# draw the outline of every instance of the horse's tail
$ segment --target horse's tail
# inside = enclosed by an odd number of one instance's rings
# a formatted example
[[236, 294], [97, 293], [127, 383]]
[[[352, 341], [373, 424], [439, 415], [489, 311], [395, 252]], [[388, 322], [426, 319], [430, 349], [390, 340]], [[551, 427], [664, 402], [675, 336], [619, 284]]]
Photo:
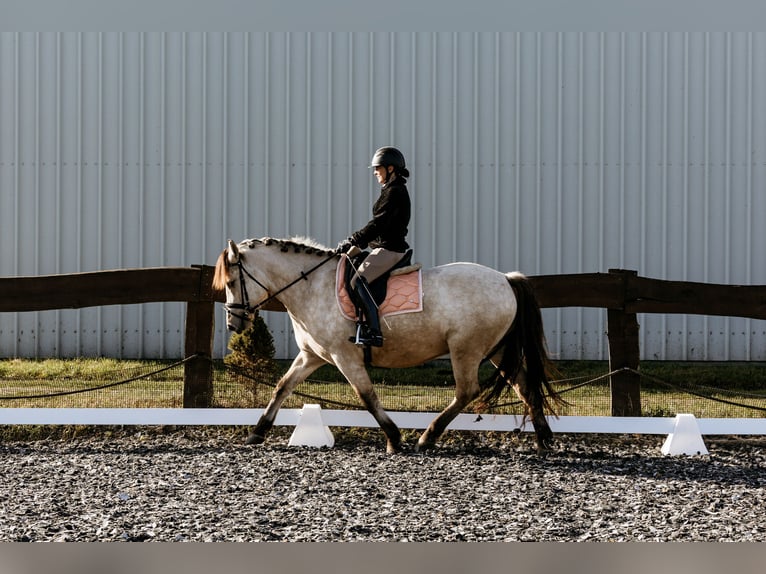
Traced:
[[546, 411], [554, 415], [556, 414], [552, 403], [560, 405], [565, 403], [549, 382], [558, 374], [548, 355], [540, 308], [529, 281], [523, 274], [516, 272], [505, 274], [513, 290], [517, 303], [516, 316], [509, 330], [498, 345], [498, 350], [502, 347], [501, 358], [493, 375], [481, 385], [483, 390], [479, 403], [484, 406], [489, 407], [495, 406], [502, 393], [514, 384], [522, 368], [527, 371], [522, 391], [532, 412]]

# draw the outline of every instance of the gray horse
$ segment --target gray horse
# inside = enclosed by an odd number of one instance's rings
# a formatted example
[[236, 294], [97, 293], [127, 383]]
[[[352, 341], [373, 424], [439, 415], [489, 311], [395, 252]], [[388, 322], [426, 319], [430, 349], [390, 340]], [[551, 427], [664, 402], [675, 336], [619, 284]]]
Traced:
[[[562, 400], [549, 385], [550, 368], [539, 307], [526, 277], [518, 272], [504, 274], [476, 263], [450, 263], [422, 271], [423, 311], [389, 317], [384, 324], [384, 346], [373, 350], [371, 365], [392, 368], [412, 367], [449, 353], [456, 384], [455, 397], [420, 436], [416, 447], [418, 451], [432, 447], [448, 425], [468, 404], [477, 399], [490, 406], [511, 385], [526, 406], [535, 430], [538, 450], [547, 449], [553, 435], [545, 416], [546, 411], [555, 415], [551, 403]], [[267, 300], [275, 298], [285, 307], [291, 319], [299, 352], [286, 374], [281, 378], [265, 411], [248, 438], [248, 444], [262, 443], [273, 424], [278, 410], [297, 385], [325, 363], [335, 365], [351, 385], [366, 408], [374, 417], [387, 437], [387, 452], [401, 451], [401, 433], [381, 405], [366, 369], [363, 350], [348, 340], [355, 324], [341, 314], [335, 295], [336, 265], [324, 265], [343, 256], [304, 238], [285, 240], [263, 238], [246, 240], [237, 245], [230, 240], [217, 261], [213, 287], [226, 292], [227, 325], [230, 330], [241, 332], [251, 323], [255, 311]], [[489, 358], [498, 369], [493, 380], [480, 383], [478, 374], [480, 362]]]

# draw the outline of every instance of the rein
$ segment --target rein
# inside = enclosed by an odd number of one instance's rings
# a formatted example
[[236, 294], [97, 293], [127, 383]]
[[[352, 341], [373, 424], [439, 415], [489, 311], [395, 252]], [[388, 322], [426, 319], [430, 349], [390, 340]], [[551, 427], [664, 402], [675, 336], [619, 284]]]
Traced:
[[[233, 316], [242, 320], [251, 320], [257, 311], [266, 304], [288, 289], [302, 280], [308, 280], [309, 275], [328, 262], [336, 257], [336, 252], [332, 254], [311, 268], [307, 271], [301, 271], [300, 276], [295, 279], [272, 294], [270, 293], [268, 288], [255, 277], [244, 267], [241, 256], [237, 262], [240, 278], [240, 287], [242, 303], [227, 304], [223, 307]], [[250, 304], [245, 282], [245, 275], [251, 279], [266, 292], [267, 297], [254, 306]], [[243, 310], [244, 314], [238, 314], [233, 311]]]

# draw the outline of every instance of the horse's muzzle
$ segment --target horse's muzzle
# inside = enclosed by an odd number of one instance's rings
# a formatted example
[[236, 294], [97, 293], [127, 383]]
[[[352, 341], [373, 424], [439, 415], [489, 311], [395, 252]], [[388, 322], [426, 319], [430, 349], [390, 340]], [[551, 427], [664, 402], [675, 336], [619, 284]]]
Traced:
[[228, 331], [238, 334], [242, 333], [248, 325], [249, 323], [248, 321], [244, 320], [240, 317], [230, 317], [227, 321], [227, 327]]
[[255, 315], [251, 309], [241, 304], [226, 304], [225, 308], [227, 315], [227, 329], [238, 334], [245, 330], [245, 328], [251, 324]]

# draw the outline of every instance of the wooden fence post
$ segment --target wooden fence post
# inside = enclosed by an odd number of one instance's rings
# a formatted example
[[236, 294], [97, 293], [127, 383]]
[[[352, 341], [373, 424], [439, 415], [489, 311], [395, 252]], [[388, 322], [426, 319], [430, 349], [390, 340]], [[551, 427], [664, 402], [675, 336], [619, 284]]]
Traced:
[[212, 286], [213, 268], [208, 266], [193, 266], [199, 269], [199, 300], [187, 302], [187, 308], [185, 330], [185, 357], [195, 356], [184, 364], [184, 385], [183, 404], [184, 408], [203, 408], [211, 406], [213, 395], [213, 374], [212, 359], [215, 316], [215, 303], [213, 299]]
[[[627, 368], [637, 371], [639, 367], [639, 326], [635, 313], [624, 312], [625, 302], [622, 309], [608, 308], [607, 312], [609, 352], [609, 367], [610, 371]], [[636, 372], [623, 371], [610, 376], [611, 396], [611, 416], [641, 416], [640, 385], [640, 377]], [[632, 300], [633, 296], [630, 291], [630, 278], [637, 275], [637, 271], [609, 269], [609, 274], [621, 274], [624, 279], [625, 291], [625, 301]]]

